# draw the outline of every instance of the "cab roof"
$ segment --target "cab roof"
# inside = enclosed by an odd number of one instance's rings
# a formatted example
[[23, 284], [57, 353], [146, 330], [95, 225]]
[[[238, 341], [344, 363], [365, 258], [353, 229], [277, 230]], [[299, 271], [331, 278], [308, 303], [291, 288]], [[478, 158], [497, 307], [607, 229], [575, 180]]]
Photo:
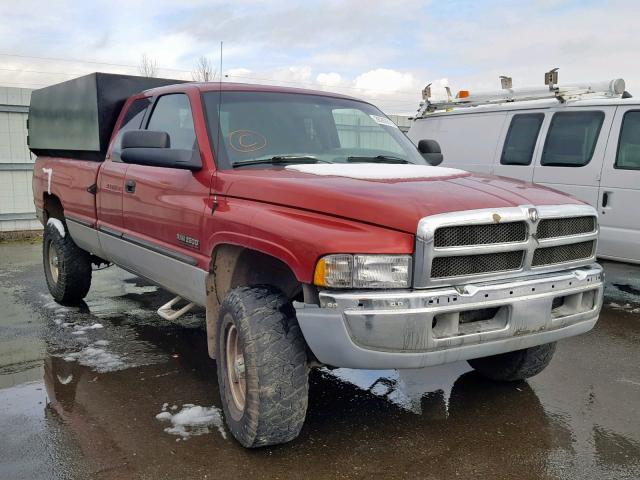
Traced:
[[153, 95], [179, 91], [184, 91], [188, 89], [195, 89], [201, 92], [222, 91], [244, 91], [261, 92], [284, 93], [313, 95], [345, 99], [369, 103], [361, 99], [354, 97], [337, 93], [318, 90], [260, 84], [255, 84], [228, 82], [189, 82], [185, 83], [179, 83], [172, 85], [158, 87], [146, 90], [142, 93]]

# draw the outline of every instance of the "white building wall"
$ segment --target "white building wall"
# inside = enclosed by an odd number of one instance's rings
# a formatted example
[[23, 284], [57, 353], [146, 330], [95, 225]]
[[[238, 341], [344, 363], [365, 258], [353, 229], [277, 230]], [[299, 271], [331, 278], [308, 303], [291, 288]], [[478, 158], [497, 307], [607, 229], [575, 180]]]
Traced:
[[22, 88], [0, 87], [0, 232], [5, 232], [42, 229], [42, 227], [35, 217], [35, 209], [33, 203], [31, 182], [34, 159], [27, 148], [27, 130], [26, 126], [31, 90]]

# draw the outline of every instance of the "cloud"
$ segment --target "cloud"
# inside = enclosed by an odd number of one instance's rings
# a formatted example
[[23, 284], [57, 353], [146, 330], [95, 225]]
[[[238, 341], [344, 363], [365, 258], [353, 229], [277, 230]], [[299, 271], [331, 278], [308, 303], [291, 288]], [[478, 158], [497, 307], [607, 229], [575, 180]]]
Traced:
[[415, 48], [432, 61], [432, 69], [419, 69], [424, 73], [449, 77], [452, 87], [476, 90], [496, 90], [500, 88], [499, 75], [508, 75], [514, 78], [514, 87], [543, 86], [543, 72], [559, 66], [560, 84], [624, 77], [630, 87], [640, 90], [640, 64], [635, 60], [640, 43], [636, 34], [636, 19], [640, 11], [640, 2], [614, 1], [605, 3], [593, 2], [546, 1], [514, 5], [507, 9], [500, 6], [479, 8], [470, 15], [453, 16], [432, 22], [431, 27], [423, 31]]
[[411, 73], [405, 73], [389, 69], [380, 68], [369, 71], [357, 76], [353, 82], [353, 87], [362, 91], [366, 96], [377, 97], [402, 92], [408, 92], [408, 91], [417, 89], [415, 79]]
[[561, 84], [624, 77], [631, 92], [640, 94], [640, 63], [636, 62], [640, 43], [636, 30], [640, 1], [580, 2], [576, 0], [540, 0], [510, 3], [508, 8], [494, 0], [472, 2], [431, 2], [415, 0], [396, 0], [392, 6], [383, 0], [371, 0], [365, 5], [359, 0], [309, 0], [305, 2], [277, 2], [258, 0], [187, 0], [177, 3], [172, 0], [96, 0], [88, 3], [74, 0], [22, 0], [18, 3], [0, 2], [0, 35], [4, 41], [0, 52], [30, 56], [79, 59], [71, 62], [0, 56], [0, 85], [43, 86], [96, 70], [135, 74], [143, 51], [157, 60], [162, 76], [190, 79], [195, 59], [205, 54], [218, 68], [220, 41], [224, 41], [223, 69], [231, 81], [269, 83], [337, 91], [379, 103], [390, 113], [415, 111], [423, 87], [432, 80], [434, 93], [445, 94], [439, 80], [447, 77], [452, 90], [467, 89], [476, 91], [500, 89], [499, 75], [512, 75], [516, 87], [542, 84], [542, 73], [559, 66]]
[[339, 73], [331, 72], [329, 73], [319, 73], [316, 78], [316, 82], [321, 85], [328, 87], [335, 87], [341, 85], [343, 81], [342, 77]]

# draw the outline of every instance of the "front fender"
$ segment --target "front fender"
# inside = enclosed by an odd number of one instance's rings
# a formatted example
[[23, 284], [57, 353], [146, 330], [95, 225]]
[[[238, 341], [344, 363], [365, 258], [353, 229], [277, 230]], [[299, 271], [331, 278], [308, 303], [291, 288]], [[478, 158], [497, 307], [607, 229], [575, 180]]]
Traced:
[[218, 197], [218, 206], [213, 215], [207, 218], [205, 228], [208, 233], [207, 238], [206, 251], [212, 254], [216, 247], [223, 244], [231, 244], [253, 249], [272, 256], [282, 261], [290, 268], [301, 283], [312, 283], [314, 269], [318, 259], [324, 255], [333, 253], [412, 254], [414, 249], [414, 235], [355, 221], [302, 210], [243, 199]]

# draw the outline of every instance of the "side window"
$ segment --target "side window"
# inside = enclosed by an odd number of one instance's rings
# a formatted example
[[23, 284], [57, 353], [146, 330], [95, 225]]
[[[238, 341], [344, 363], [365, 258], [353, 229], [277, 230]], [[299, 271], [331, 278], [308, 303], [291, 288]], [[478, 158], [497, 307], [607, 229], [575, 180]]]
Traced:
[[133, 101], [124, 116], [122, 123], [113, 144], [111, 155], [112, 161], [121, 162], [120, 153], [121, 155], [121, 138], [123, 133], [128, 130], [140, 129], [146, 110], [150, 104], [150, 98], [144, 98]]
[[563, 112], [555, 113], [552, 119], [546, 139], [541, 161], [542, 165], [551, 166], [574, 167], [582, 167], [589, 163], [593, 155], [604, 117], [604, 111], [586, 111], [584, 112]]
[[640, 111], [629, 111], [624, 114], [621, 128], [615, 165], [615, 169], [640, 170]]
[[533, 154], [537, 138], [544, 118], [544, 114], [540, 113], [534, 114], [518, 114], [513, 116], [507, 133], [502, 152], [500, 163], [504, 165], [517, 165], [526, 166], [531, 164]]
[[159, 98], [156, 103], [147, 126], [147, 130], [168, 132], [169, 136], [171, 148], [191, 150], [194, 148], [196, 138], [192, 114], [189, 101], [187, 95], [183, 94], [168, 94]]

